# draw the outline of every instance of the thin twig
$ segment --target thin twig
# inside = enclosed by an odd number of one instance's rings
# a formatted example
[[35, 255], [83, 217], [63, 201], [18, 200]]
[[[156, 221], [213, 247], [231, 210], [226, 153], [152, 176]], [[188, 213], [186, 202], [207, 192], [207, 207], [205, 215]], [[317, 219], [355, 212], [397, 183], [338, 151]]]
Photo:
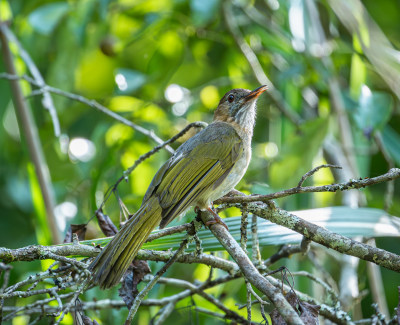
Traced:
[[303, 238], [300, 244], [294, 245], [283, 245], [278, 251], [278, 252], [271, 256], [267, 259], [264, 261], [264, 265], [268, 267], [273, 264], [280, 260], [280, 259], [289, 257], [294, 254], [301, 253], [306, 253], [309, 249], [310, 242], [311, 241], [304, 237]]
[[241, 219], [240, 236], [241, 234], [240, 240], [240, 244], [242, 249], [247, 253], [247, 234], [248, 216], [248, 212], [243, 209], [241, 212]]
[[143, 290], [141, 290], [134, 300], [131, 307], [125, 324], [130, 324], [132, 321], [141, 303], [144, 298], [157, 282], [159, 279], [166, 271], [177, 259], [183, 252], [186, 248], [189, 242], [188, 238], [184, 239], [179, 248], [167, 263], [165, 263], [163, 267], [159, 270], [152, 280], [147, 284]]
[[[14, 34], [6, 25], [2, 25], [6, 27], [3, 30], [3, 31], [8, 41], [13, 43], [17, 45], [19, 54], [23, 60], [37, 83], [41, 87], [45, 87], [45, 82], [39, 70], [27, 51], [26, 52], [22, 45]], [[43, 90], [43, 94], [42, 103], [43, 107], [48, 110], [52, 120], [54, 131], [55, 136], [58, 137], [60, 136], [60, 124], [58, 118], [56, 109], [52, 98], [49, 92]]]
[[335, 291], [332, 289], [330, 285], [325, 282], [321, 279], [308, 272], [304, 271], [298, 271], [296, 272], [291, 272], [291, 275], [294, 276], [304, 276], [308, 278], [322, 286], [325, 290], [328, 295], [329, 295], [333, 302], [335, 302], [339, 301], [339, 298]]
[[386, 173], [373, 178], [355, 179], [351, 179], [349, 182], [328, 185], [318, 186], [296, 187], [281, 191], [265, 195], [255, 195], [245, 196], [247, 195], [228, 197], [226, 196], [213, 202], [216, 204], [227, 203], [247, 203], [260, 201], [265, 202], [275, 199], [284, 197], [300, 193], [329, 192], [345, 191], [347, 190], [358, 189], [377, 184], [394, 180], [400, 178], [400, 168], [392, 168]]
[[[128, 120], [107, 108], [96, 101], [88, 99], [80, 95], [64, 91], [60, 89], [47, 85], [42, 86], [33, 79], [26, 75], [18, 76], [15, 72], [10, 74], [4, 73], [0, 73], [0, 78], [12, 80], [17, 80], [22, 79], [39, 88], [41, 90], [34, 94], [41, 94], [45, 92], [53, 93], [82, 103], [90, 107], [94, 108], [111, 117], [121, 123], [128, 126], [137, 131], [152, 139], [157, 143], [162, 144], [163, 140], [156, 135], [152, 130], [148, 130]], [[173, 154], [174, 150], [170, 147], [166, 145], [166, 150]]]
[[256, 266], [261, 265], [261, 256], [259, 244], [258, 235], [257, 216], [253, 214], [252, 217], [251, 232], [252, 230], [252, 261]]
[[342, 167], [340, 166], [328, 164], [324, 164], [316, 167], [309, 171], [305, 174], [302, 177], [297, 186], [298, 188], [302, 187], [303, 184], [305, 180], [309, 177], [313, 175], [319, 170], [322, 168], [329, 168], [342, 169]]
[[80, 294], [82, 293], [86, 286], [89, 282], [90, 281], [90, 277], [87, 277], [81, 284], [74, 293], [74, 294], [72, 298], [68, 304], [66, 305], [57, 321], [56, 320], [55, 325], [58, 325], [63, 320], [64, 316], [68, 313], [71, 308], [75, 303]]

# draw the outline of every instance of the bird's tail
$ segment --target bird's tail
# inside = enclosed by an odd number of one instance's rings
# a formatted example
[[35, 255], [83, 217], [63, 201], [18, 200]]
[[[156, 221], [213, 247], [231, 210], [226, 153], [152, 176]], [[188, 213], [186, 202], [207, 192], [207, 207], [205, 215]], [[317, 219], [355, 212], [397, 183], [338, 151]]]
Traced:
[[158, 226], [161, 220], [161, 208], [157, 199], [153, 197], [148, 200], [126, 223], [90, 265], [89, 268], [93, 273], [93, 282], [98, 285], [103, 289], [110, 288], [118, 284], [124, 274], [135, 257], [137, 253], [154, 228]]

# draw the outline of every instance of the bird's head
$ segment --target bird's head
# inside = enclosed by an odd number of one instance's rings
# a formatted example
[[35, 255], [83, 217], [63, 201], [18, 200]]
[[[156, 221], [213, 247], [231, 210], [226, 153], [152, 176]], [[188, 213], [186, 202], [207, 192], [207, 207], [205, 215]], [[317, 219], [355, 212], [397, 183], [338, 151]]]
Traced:
[[245, 89], [235, 89], [231, 90], [224, 95], [220, 101], [218, 106], [214, 114], [214, 121], [219, 121], [236, 124], [242, 128], [253, 128], [255, 119], [255, 110], [257, 99], [263, 92], [267, 90], [267, 86], [262, 86], [252, 91]]

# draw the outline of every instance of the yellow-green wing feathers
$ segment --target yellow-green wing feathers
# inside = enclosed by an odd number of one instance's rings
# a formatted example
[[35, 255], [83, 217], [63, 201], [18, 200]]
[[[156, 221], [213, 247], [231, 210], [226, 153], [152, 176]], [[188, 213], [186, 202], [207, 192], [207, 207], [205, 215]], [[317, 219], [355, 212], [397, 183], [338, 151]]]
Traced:
[[[242, 149], [242, 143], [234, 128], [222, 122], [218, 131], [216, 133], [206, 129], [191, 139], [181, 147], [169, 161], [161, 167], [159, 171], [155, 176], [145, 196], [143, 205], [149, 197], [156, 196], [162, 209], [162, 219], [160, 227], [165, 227], [170, 221], [183, 212], [189, 207], [202, 199], [205, 193], [212, 191], [221, 184], [237, 160]], [[222, 127], [224, 132], [219, 132]]]

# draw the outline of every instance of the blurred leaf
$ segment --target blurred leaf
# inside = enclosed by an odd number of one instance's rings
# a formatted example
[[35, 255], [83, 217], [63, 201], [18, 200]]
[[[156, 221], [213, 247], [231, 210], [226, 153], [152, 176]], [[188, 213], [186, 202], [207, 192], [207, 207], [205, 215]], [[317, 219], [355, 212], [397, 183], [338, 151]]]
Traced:
[[27, 168], [29, 177], [32, 200], [35, 212], [35, 223], [36, 235], [38, 244], [43, 245], [47, 245], [51, 244], [52, 240], [52, 235], [50, 231], [50, 228], [47, 223], [45, 204], [37, 177], [35, 169], [32, 163], [28, 163]]
[[11, 19], [12, 19], [12, 12], [9, 4], [7, 0], [0, 0], [0, 21], [7, 21]]
[[380, 92], [371, 92], [367, 86], [363, 86], [360, 96], [358, 105], [354, 111], [352, 111], [354, 119], [359, 129], [360, 129], [365, 133], [369, 133], [375, 130], [382, 129], [385, 125], [391, 116], [393, 103], [392, 102], [391, 96], [386, 93]]
[[361, 94], [361, 90], [362, 86], [366, 83], [367, 69], [365, 64], [358, 54], [353, 54], [352, 57], [351, 62], [350, 85], [350, 91], [352, 98], [356, 98], [360, 96]]
[[304, 174], [311, 169], [313, 160], [319, 150], [328, 130], [328, 119], [320, 118], [305, 122], [301, 127], [301, 134], [292, 136], [285, 145], [278, 159], [272, 162], [270, 168], [270, 180], [272, 188], [283, 188], [295, 186]]
[[145, 105], [144, 101], [135, 97], [129, 96], [115, 96], [113, 97], [112, 97], [109, 104], [109, 108], [114, 111], [117, 112], [132, 112]]
[[121, 144], [126, 141], [132, 139], [134, 132], [134, 131], [131, 127], [121, 124], [116, 124], [109, 127], [105, 135], [105, 141], [106, 145], [110, 147], [119, 144]]
[[392, 128], [388, 125], [386, 125], [382, 133], [382, 137], [385, 147], [395, 161], [397, 166], [400, 166], [400, 135]]
[[106, 96], [106, 94], [111, 94], [115, 84], [114, 79], [114, 71], [115, 63], [111, 58], [106, 56], [98, 49], [87, 52], [81, 60], [75, 71], [75, 86], [79, 92], [81, 92], [86, 96], [94, 98]]
[[38, 32], [45, 35], [49, 35], [54, 29], [63, 17], [70, 9], [70, 5], [66, 2], [56, 2], [52, 3], [48, 3], [38, 8], [30, 14], [28, 18], [29, 22], [34, 29]]
[[366, 10], [363, 3], [358, 0], [329, 0], [328, 3], [342, 23], [349, 31], [353, 35], [358, 35], [363, 51], [375, 70], [382, 78], [395, 94], [400, 99], [400, 64], [398, 51], [392, 45], [388, 39]]

